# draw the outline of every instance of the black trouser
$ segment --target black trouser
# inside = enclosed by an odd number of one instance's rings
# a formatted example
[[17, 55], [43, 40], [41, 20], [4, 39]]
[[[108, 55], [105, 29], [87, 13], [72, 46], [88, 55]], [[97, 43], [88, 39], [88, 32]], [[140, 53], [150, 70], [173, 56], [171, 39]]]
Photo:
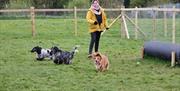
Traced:
[[89, 54], [92, 54], [92, 51], [95, 43], [95, 52], [98, 52], [99, 42], [101, 34], [101, 31], [95, 31], [97, 32], [92, 32], [91, 35], [91, 39], [89, 47]]

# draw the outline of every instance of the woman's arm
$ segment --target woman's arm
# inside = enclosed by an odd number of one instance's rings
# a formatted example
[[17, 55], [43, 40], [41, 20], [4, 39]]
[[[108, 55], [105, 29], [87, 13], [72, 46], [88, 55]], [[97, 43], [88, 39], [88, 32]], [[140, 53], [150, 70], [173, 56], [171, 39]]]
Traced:
[[92, 16], [92, 12], [90, 11], [88, 11], [86, 16], [86, 20], [91, 24], [94, 24], [95, 22], [95, 21], [91, 19]]

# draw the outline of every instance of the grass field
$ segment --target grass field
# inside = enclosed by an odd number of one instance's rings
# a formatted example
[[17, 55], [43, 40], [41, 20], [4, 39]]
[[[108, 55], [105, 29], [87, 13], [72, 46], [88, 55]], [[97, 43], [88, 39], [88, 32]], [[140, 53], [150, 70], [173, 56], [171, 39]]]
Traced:
[[[108, 55], [110, 62], [110, 67], [109, 71], [105, 72], [96, 72], [93, 64], [87, 57], [88, 48], [90, 37], [87, 31], [87, 24], [83, 21], [78, 21], [78, 36], [74, 36], [74, 28], [72, 20], [52, 19], [36, 19], [36, 25], [37, 35], [33, 39], [31, 36], [31, 30], [30, 21], [22, 19], [23, 20], [0, 20], [0, 91], [66, 91], [180, 91], [180, 70], [179, 65], [172, 69], [170, 66], [170, 62], [161, 60], [156, 58], [148, 57], [144, 59], [145, 60], [140, 59], [140, 49], [142, 48], [144, 41], [142, 40], [136, 40], [132, 39], [128, 40], [120, 37], [119, 29], [120, 29], [118, 24], [115, 24], [112, 29], [108, 31], [101, 37], [100, 46], [100, 52]], [[69, 65], [55, 65], [51, 60], [39, 61], [35, 61], [35, 55], [29, 52], [32, 48], [38, 45], [44, 48], [49, 48], [55, 45], [60, 47], [66, 50], [71, 50], [74, 45], [80, 45], [79, 51], [73, 60], [73, 64]], [[180, 27], [178, 26], [176, 31], [180, 30]], [[138, 61], [141, 64], [137, 64]]]

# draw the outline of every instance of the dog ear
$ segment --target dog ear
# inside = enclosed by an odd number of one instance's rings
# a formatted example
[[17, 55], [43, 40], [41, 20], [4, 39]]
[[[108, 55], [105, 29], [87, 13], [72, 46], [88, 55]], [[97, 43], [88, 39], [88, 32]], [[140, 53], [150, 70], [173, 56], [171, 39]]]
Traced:
[[97, 53], [96, 51], [95, 56], [101, 56], [101, 55], [98, 51]]
[[99, 56], [101, 58], [103, 57], [101, 55], [98, 51], [95, 56]]
[[42, 47], [41, 49], [41, 47], [37, 47], [36, 50], [37, 53], [40, 54], [41, 54]]

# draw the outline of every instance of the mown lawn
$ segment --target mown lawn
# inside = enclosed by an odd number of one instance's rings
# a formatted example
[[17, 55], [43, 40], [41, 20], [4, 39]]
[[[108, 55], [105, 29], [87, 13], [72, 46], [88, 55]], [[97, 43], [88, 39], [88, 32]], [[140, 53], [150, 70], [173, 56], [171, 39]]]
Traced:
[[[88, 48], [90, 37], [87, 31], [87, 23], [83, 21], [78, 21], [78, 36], [74, 36], [74, 31], [73, 20], [53, 19], [36, 19], [36, 30], [37, 35], [33, 38], [31, 35], [31, 28], [29, 20], [20, 19], [18, 20], [0, 20], [0, 91], [35, 91], [33, 90], [42, 91], [179, 91], [180, 87], [180, 69], [179, 65], [174, 68], [170, 68], [170, 62], [161, 60], [156, 58], [146, 57], [143, 61], [140, 57], [141, 49], [145, 40], [138, 40], [121, 38], [119, 31], [119, 24], [117, 23], [108, 31], [101, 37], [100, 47], [100, 51], [104, 54], [108, 55], [110, 62], [110, 67], [109, 71], [105, 72], [96, 72], [93, 64], [87, 57]], [[73, 60], [73, 64], [69, 65], [55, 65], [51, 60], [37, 61], [35, 59], [35, 54], [30, 53], [31, 48], [38, 45], [44, 48], [50, 48], [53, 46], [58, 46], [65, 50], [71, 50], [74, 45], [80, 45], [79, 51]], [[138, 61], [141, 64], [137, 64]], [[178, 26], [177, 30], [180, 29]]]

